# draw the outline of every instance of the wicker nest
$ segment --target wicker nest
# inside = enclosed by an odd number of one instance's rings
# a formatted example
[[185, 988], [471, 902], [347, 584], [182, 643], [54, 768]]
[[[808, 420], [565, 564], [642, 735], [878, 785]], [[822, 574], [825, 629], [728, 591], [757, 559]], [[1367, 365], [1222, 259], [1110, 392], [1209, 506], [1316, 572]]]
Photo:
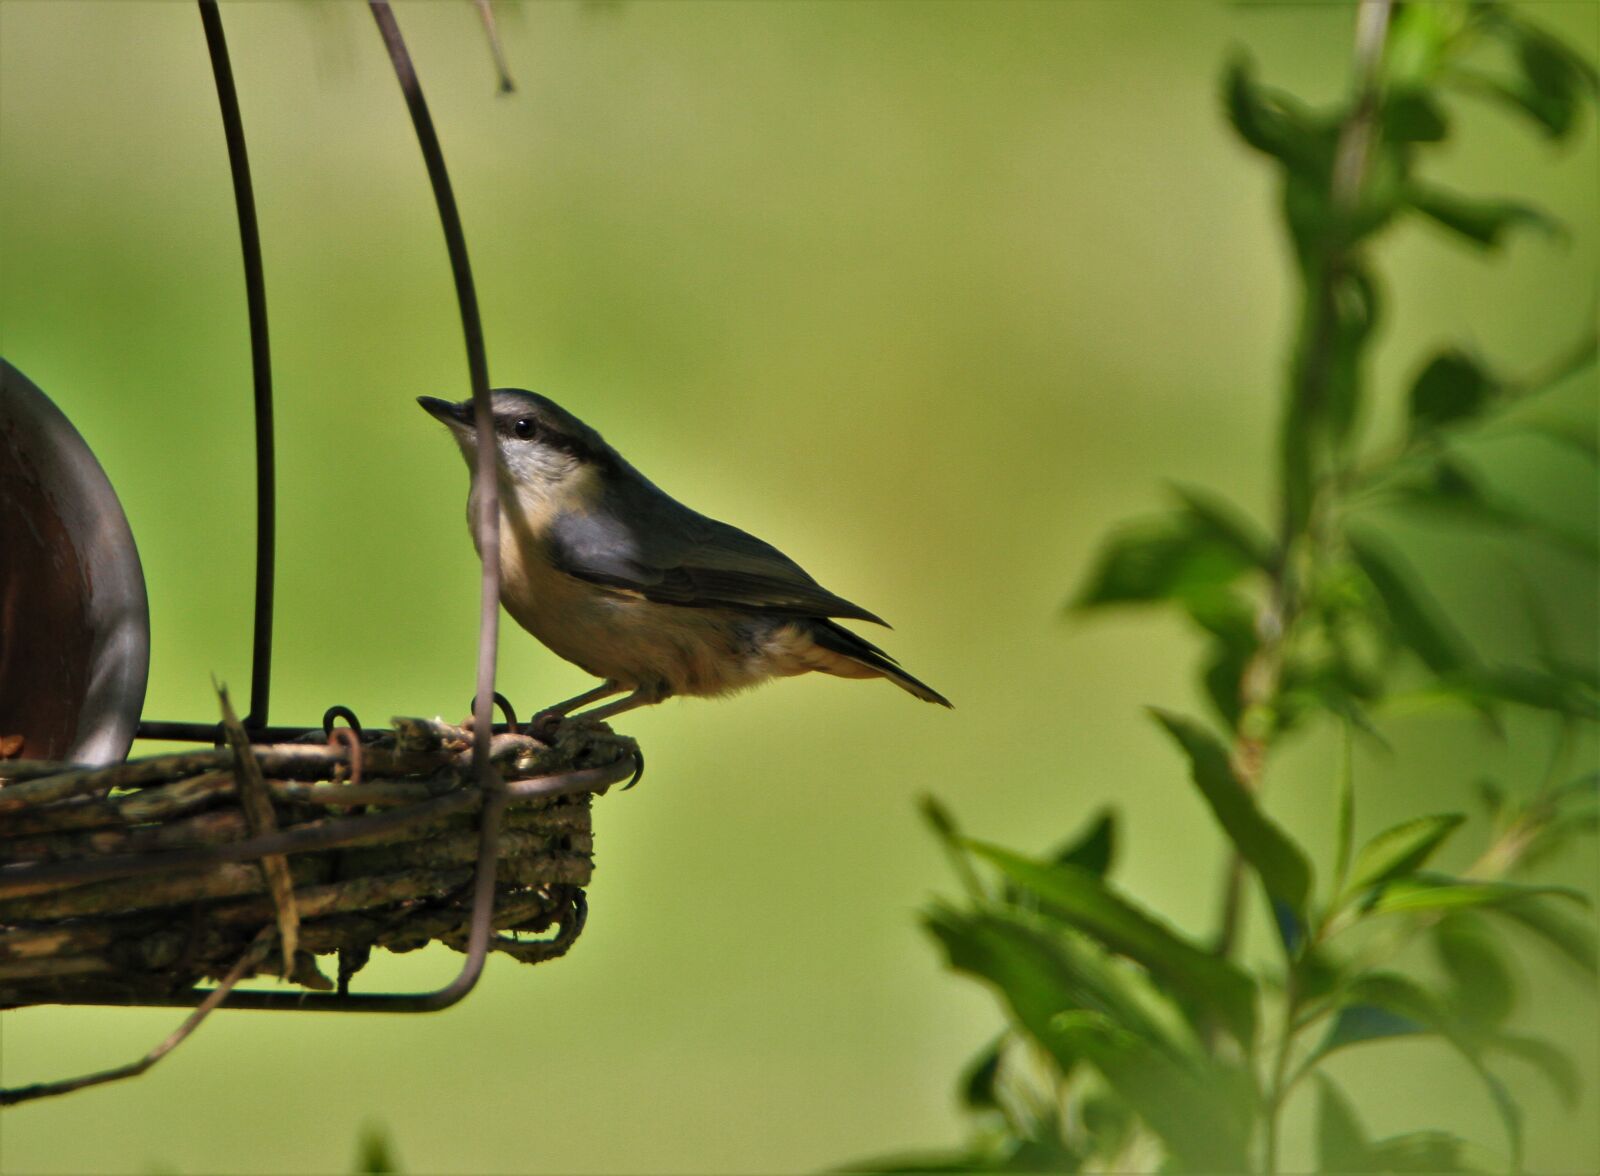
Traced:
[[[314, 957], [337, 952], [340, 992], [374, 946], [405, 952], [436, 940], [464, 949], [479, 851], [478, 814], [484, 799], [471, 774], [471, 732], [438, 721], [396, 719], [394, 730], [336, 742], [221, 747], [89, 769], [31, 761], [0, 761], [0, 1007], [45, 1003], [166, 1003], [236, 966], [269, 927], [278, 928], [270, 952], [258, 952], [249, 972], [276, 973], [308, 989], [332, 989]], [[496, 734], [490, 752], [510, 796], [498, 845], [493, 947], [528, 963], [563, 954], [582, 930], [583, 891], [592, 871], [591, 796], [638, 772], [637, 746], [596, 725], [565, 724], [548, 744], [524, 734]]]

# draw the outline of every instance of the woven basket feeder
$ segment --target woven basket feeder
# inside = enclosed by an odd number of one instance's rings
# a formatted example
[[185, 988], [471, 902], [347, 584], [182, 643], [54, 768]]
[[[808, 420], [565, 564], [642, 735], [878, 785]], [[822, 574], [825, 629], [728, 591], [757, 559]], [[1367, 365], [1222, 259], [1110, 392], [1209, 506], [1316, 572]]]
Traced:
[[[477, 984], [486, 947], [532, 963], [562, 955], [582, 931], [591, 861], [590, 797], [643, 770], [637, 746], [597, 722], [561, 721], [544, 740], [519, 731], [509, 705], [494, 691], [498, 585], [496, 481], [486, 460], [473, 472], [483, 506], [473, 523], [482, 559], [474, 730], [423, 719], [396, 719], [393, 731], [361, 733], [348, 709], [331, 707], [319, 732], [269, 722], [276, 522], [271, 365], [261, 248], [242, 121], [217, 0], [198, 0], [233, 179], [248, 311], [256, 448], [256, 578], [248, 713], [240, 721], [223, 694], [223, 723], [154, 720], [141, 713], [149, 651], [144, 586], [134, 541], [108, 479], [67, 419], [21, 372], [0, 364], [0, 677], [0, 1009], [44, 1003], [197, 1006], [176, 1032], [135, 1063], [77, 1078], [0, 1091], [0, 1107], [140, 1074], [168, 1053], [216, 1007], [425, 1013], [450, 1006]], [[368, 0], [415, 130], [440, 218], [459, 304], [470, 385], [487, 454], [490, 380], [464, 236], [437, 135], [402, 35], [386, 0]], [[429, 993], [349, 993], [349, 982], [375, 947], [407, 951], [438, 940], [467, 953], [456, 980]], [[219, 746], [122, 763], [134, 738]], [[275, 973], [296, 987], [235, 989], [241, 979]], [[323, 975], [316, 958], [337, 955], [336, 980]], [[490, 725], [496, 703], [507, 725]]]
[[[43, 1003], [194, 1004], [195, 985], [235, 967], [256, 941], [269, 942], [244, 972], [284, 975], [305, 990], [333, 989], [314, 957], [337, 952], [340, 993], [374, 946], [404, 952], [438, 940], [464, 951], [471, 911], [482, 793], [472, 775], [471, 732], [439, 721], [396, 719], [394, 731], [337, 741], [225, 747], [149, 758], [93, 770], [33, 761], [0, 761], [0, 1008]], [[547, 744], [527, 734], [495, 734], [491, 754], [509, 796], [498, 847], [492, 948], [530, 964], [562, 955], [582, 930], [585, 887], [592, 871], [591, 796], [637, 772], [636, 745], [598, 725], [566, 723]], [[285, 939], [298, 943], [291, 960], [282, 958]]]

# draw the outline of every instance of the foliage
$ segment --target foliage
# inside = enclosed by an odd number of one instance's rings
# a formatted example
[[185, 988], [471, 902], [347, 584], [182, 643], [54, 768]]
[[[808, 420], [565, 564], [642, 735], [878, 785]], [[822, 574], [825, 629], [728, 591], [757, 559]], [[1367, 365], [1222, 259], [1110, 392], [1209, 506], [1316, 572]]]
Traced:
[[354, 1171], [361, 1176], [381, 1176], [401, 1171], [396, 1158], [392, 1137], [383, 1123], [369, 1122], [362, 1126], [357, 1145], [357, 1156]]
[[[1488, 1152], [1437, 1130], [1372, 1139], [1322, 1063], [1342, 1050], [1420, 1034], [1443, 1040], [1482, 1081], [1499, 1113], [1506, 1164], [1520, 1166], [1521, 1116], [1495, 1069], [1507, 1057], [1538, 1067], [1566, 1100], [1575, 1097], [1574, 1066], [1559, 1046], [1507, 1030], [1516, 997], [1505, 931], [1515, 927], [1595, 976], [1596, 938], [1579, 893], [1526, 881], [1527, 870], [1598, 821], [1597, 777], [1546, 780], [1522, 803], [1494, 784], [1482, 789], [1494, 826], [1474, 865], [1454, 876], [1429, 867], [1463, 825], [1463, 813], [1422, 814], [1355, 846], [1350, 746], [1359, 733], [1378, 739], [1375, 715], [1402, 695], [1455, 702], [1492, 723], [1512, 705], [1549, 713], [1561, 747], [1600, 714], [1597, 671], [1545, 651], [1527, 665], [1497, 665], [1480, 657], [1425, 587], [1376, 508], [1425, 509], [1521, 533], [1594, 559], [1594, 544], [1494, 498], [1458, 454], [1458, 443], [1488, 423], [1517, 428], [1517, 407], [1594, 359], [1592, 333], [1540, 379], [1514, 380], [1463, 347], [1448, 347], [1418, 364], [1403, 432], [1385, 445], [1359, 444], [1369, 347], [1385, 310], [1370, 251], [1385, 229], [1402, 217], [1422, 217], [1470, 248], [1494, 251], [1518, 231], [1558, 228], [1536, 207], [1446, 191], [1421, 172], [1428, 153], [1449, 139], [1459, 96], [1504, 104], [1550, 139], [1569, 137], [1598, 86], [1593, 66], [1501, 3], [1366, 3], [1358, 11], [1353, 88], [1333, 110], [1316, 110], [1259, 82], [1243, 58], [1227, 67], [1222, 94], [1234, 131], [1274, 165], [1303, 300], [1285, 393], [1274, 531], [1212, 493], [1181, 486], [1167, 515], [1114, 533], [1071, 607], [1090, 612], [1121, 605], [1162, 605], [1188, 616], [1206, 641], [1201, 677], [1212, 721], [1154, 711], [1231, 846], [1233, 870], [1217, 940], [1203, 944], [1167, 923], [1112, 881], [1119, 826], [1107, 812], [1051, 855], [1027, 856], [967, 836], [933, 799], [925, 812], [964, 880], [966, 901], [934, 905], [924, 921], [955, 969], [984, 981], [1000, 995], [1008, 1026], [961, 1077], [961, 1097], [981, 1127], [967, 1150], [881, 1161], [874, 1170], [1277, 1170], [1281, 1110], [1297, 1088], [1315, 1092], [1318, 1167], [1330, 1171], [1466, 1171]], [[1259, 804], [1267, 751], [1287, 733], [1321, 718], [1344, 728], [1333, 876], [1315, 878], [1310, 856]], [[1242, 900], [1253, 878], [1278, 930], [1275, 961], [1253, 969], [1235, 959]], [[1433, 947], [1432, 969], [1397, 964], [1400, 950], [1421, 940]]]

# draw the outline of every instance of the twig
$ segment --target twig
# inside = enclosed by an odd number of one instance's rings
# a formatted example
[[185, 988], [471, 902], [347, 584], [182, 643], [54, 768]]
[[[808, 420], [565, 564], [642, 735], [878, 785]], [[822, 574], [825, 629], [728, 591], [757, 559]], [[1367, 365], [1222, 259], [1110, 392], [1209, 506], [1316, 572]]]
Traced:
[[498, 77], [499, 89], [500, 93], [513, 93], [516, 88], [510, 76], [506, 60], [503, 53], [495, 18], [490, 0], [475, 0], [475, 4], [483, 24]]
[[0, 1107], [68, 1093], [88, 1087], [137, 1076], [147, 1071], [190, 1036], [213, 1010], [221, 1004], [239, 981], [266, 956], [274, 941], [274, 930], [269, 925], [260, 932], [250, 947], [221, 981], [175, 1031], [136, 1062], [120, 1067], [72, 1079], [0, 1091]]
[[[251, 749], [248, 736], [233, 709], [226, 690], [217, 688], [227, 740], [234, 753], [236, 779], [241, 806], [252, 834], [259, 839], [277, 832], [276, 818], [260, 767]], [[283, 974], [286, 980], [292, 970], [299, 943], [299, 917], [295, 904], [294, 887], [285, 855], [268, 853], [261, 856], [259, 865], [274, 903], [283, 965]]]
[[114, 787], [129, 787], [178, 778], [206, 768], [231, 766], [231, 751], [217, 749], [131, 761], [93, 770], [77, 770], [12, 784], [0, 790], [0, 815], [79, 796], [105, 792]]
[[[252, 833], [242, 812], [226, 808], [215, 809], [163, 823], [95, 828], [88, 831], [53, 832], [31, 837], [0, 841], [0, 861], [12, 864], [83, 860], [227, 844], [246, 840]], [[398, 807], [422, 802], [442, 793], [439, 788], [425, 783], [381, 782], [359, 786], [309, 785], [297, 782], [266, 781], [273, 800], [316, 807]], [[363, 844], [374, 845], [424, 835], [458, 818], [448, 816], [364, 837]], [[522, 808], [508, 812], [507, 825], [515, 827], [528, 820], [547, 820], [559, 824], [563, 810], [540, 806], [532, 809]], [[321, 826], [319, 821], [303, 821], [297, 827]], [[553, 801], [563, 794], [552, 790], [547, 796]], [[593, 769], [585, 769], [579, 779], [588, 779]], [[585, 787], [579, 791], [599, 791]]]
[[[441, 993], [409, 994], [368, 994], [341, 996], [336, 994], [245, 990], [234, 993], [230, 1000], [230, 1008], [257, 1010], [288, 1010], [306, 1012], [369, 1013], [419, 1013], [437, 1011], [452, 1002], [443, 1000]], [[561, 923], [562, 931], [556, 941], [537, 948], [531, 953], [513, 949], [533, 946], [495, 938], [485, 941], [496, 949], [532, 962], [552, 958], [562, 953], [582, 928], [586, 912], [580, 892], [561, 899], [568, 909], [564, 915], [552, 915], [550, 921]], [[68, 1005], [138, 1005], [144, 1007], [185, 1007], [197, 1003], [201, 994], [192, 990], [174, 993], [124, 995], [110, 994], [93, 996], [69, 995], [52, 998], [52, 1003]]]
[[[253, 861], [269, 854], [291, 854], [356, 845], [451, 814], [485, 807], [482, 790], [458, 789], [405, 808], [383, 813], [327, 819], [230, 844], [184, 849], [158, 854], [117, 855], [90, 861], [54, 862], [0, 867], [0, 898], [11, 899], [80, 887], [86, 884]], [[626, 778], [632, 771], [633, 761], [622, 758], [609, 766], [576, 770], [504, 785], [494, 794], [508, 801], [592, 792]], [[486, 839], [490, 849], [498, 843], [503, 803], [494, 818], [494, 837]], [[5, 918], [12, 907], [0, 903], [0, 918]]]

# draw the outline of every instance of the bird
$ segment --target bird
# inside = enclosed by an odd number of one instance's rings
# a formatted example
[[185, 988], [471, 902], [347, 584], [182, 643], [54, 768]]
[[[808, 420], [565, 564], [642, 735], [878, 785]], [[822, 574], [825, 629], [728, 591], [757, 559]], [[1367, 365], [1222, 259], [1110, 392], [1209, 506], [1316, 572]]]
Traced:
[[[542, 394], [503, 387], [490, 393], [499, 495], [500, 601], [512, 618], [553, 652], [603, 681], [596, 688], [538, 712], [540, 724], [573, 719], [602, 720], [676, 696], [721, 696], [771, 679], [815, 671], [847, 678], [885, 678], [920, 700], [950, 708], [948, 699], [906, 671], [884, 650], [837, 622], [842, 618], [888, 626], [879, 616], [831, 592], [777, 548], [734, 526], [698, 513], [658, 488], [583, 421]], [[478, 445], [473, 402], [420, 396], [417, 403], [447, 427], [471, 471]], [[467, 520], [475, 548], [478, 544], [475, 491], [469, 493]], [[575, 715], [574, 711], [624, 693], [624, 697]]]

